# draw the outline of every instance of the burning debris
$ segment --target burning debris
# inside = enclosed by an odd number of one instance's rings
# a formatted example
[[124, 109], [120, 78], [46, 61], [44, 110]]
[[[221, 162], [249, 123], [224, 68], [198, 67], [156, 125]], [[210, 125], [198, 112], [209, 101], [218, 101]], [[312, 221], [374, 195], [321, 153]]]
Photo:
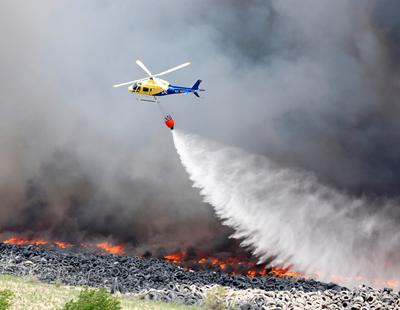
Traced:
[[[151, 252], [146, 252], [138, 257], [163, 259], [178, 266], [187, 271], [203, 271], [220, 272], [230, 275], [239, 275], [251, 277], [255, 277], [270, 276], [297, 279], [301, 278], [308, 279], [320, 279], [320, 273], [310, 274], [303, 274], [299, 272], [293, 271], [292, 266], [283, 267], [271, 266], [265, 263], [260, 263], [251, 255], [244, 251], [238, 252], [236, 256], [231, 253], [219, 253], [219, 255], [212, 255], [208, 254], [198, 255], [194, 248], [189, 248], [185, 251], [175, 251], [169, 254], [153, 256]], [[139, 256], [127, 250], [125, 246], [120, 244], [113, 244], [109, 242], [83, 242], [75, 244], [59, 241], [47, 241], [43, 239], [36, 239], [18, 236], [14, 236], [3, 241], [4, 244], [21, 245], [31, 245], [39, 248], [48, 249], [68, 249], [71, 251], [81, 253], [88, 253], [100, 255], [105, 255], [109, 254], [120, 255]], [[331, 275], [332, 281], [340, 283], [345, 281], [359, 284], [372, 283], [376, 286], [381, 287], [400, 288], [400, 280], [394, 279], [375, 278], [373, 279], [359, 276], [356, 278], [338, 274]]]
[[[126, 292], [137, 292], [144, 288], [162, 289], [169, 283], [180, 284], [191, 284], [196, 283], [204, 285], [210, 285], [217, 284], [241, 289], [252, 288], [261, 288], [266, 285], [271, 289], [281, 290], [287, 287], [295, 286], [305, 291], [313, 291], [327, 288], [329, 285], [312, 280], [310, 286], [305, 279], [281, 278], [272, 276], [254, 277], [243, 275], [229, 275], [219, 271], [202, 270], [197, 272], [186, 270], [163, 259], [155, 258], [144, 258], [115, 255], [99, 255], [91, 253], [73, 252], [69, 250], [45, 248], [32, 245], [15, 245], [0, 243], [0, 272], [23, 276], [28, 274], [33, 275], [46, 282], [60, 281], [67, 284], [77, 285], [104, 286], [111, 285], [117, 279], [120, 287]], [[339, 288], [335, 284], [329, 286]]]
[[109, 253], [113, 254], [120, 255], [124, 254], [125, 251], [123, 246], [121, 245], [113, 245], [109, 243], [105, 242], [100, 242], [102, 243], [95, 244], [95, 246]]
[[114, 292], [132, 293], [146, 299], [183, 303], [189, 305], [202, 305], [210, 288], [219, 285], [224, 287], [226, 304], [230, 307], [241, 309], [282, 309], [290, 307], [304, 309], [340, 309], [344, 308], [359, 309], [367, 308], [396, 309], [400, 304], [400, 296], [391, 289], [376, 290], [368, 287], [363, 287], [352, 291], [332, 283], [326, 283], [300, 278], [282, 278], [271, 276], [252, 277], [241, 275], [230, 275], [219, 272], [205, 270], [197, 272], [185, 270], [163, 259], [151, 258], [149, 259], [115, 255], [98, 255], [91, 253], [77, 253], [67, 250], [52, 248], [47, 249], [32, 245], [16, 245], [0, 243], [0, 273], [21, 276], [33, 276], [44, 282], [49, 283], [59, 282], [70, 285], [86, 285], [94, 287], [105, 287]]
[[[287, 268], [269, 267], [266, 263], [258, 264], [254, 257], [241, 255], [233, 257], [231, 253], [218, 256], [198, 256], [192, 248], [187, 251], [177, 251], [160, 257], [187, 270], [199, 271], [203, 270], [212, 271], [219, 271], [233, 275], [246, 275], [252, 277], [270, 275], [281, 277], [302, 277], [301, 273], [291, 271], [291, 265]], [[47, 241], [43, 239], [34, 239], [30, 238], [14, 236], [2, 242], [6, 244], [21, 245], [32, 245], [44, 248], [54, 248], [69, 249], [73, 248], [78, 251], [98, 249], [97, 254], [109, 254], [122, 255], [126, 253], [126, 249], [123, 245], [106, 242], [84, 242], [76, 244], [60, 241]], [[151, 253], [147, 252], [143, 257], [152, 257]]]
[[260, 264], [253, 258], [246, 258], [233, 256], [223, 257], [198, 257], [191, 255], [189, 255], [185, 252], [180, 251], [175, 253], [164, 256], [165, 259], [188, 270], [192, 270], [196, 271], [203, 270], [210, 270], [221, 271], [228, 274], [235, 275], [245, 275], [252, 277], [271, 275], [281, 277], [299, 277], [304, 276], [300, 273], [291, 271], [291, 266], [286, 268], [270, 267], [265, 263]]
[[121, 245], [115, 245], [108, 242], [90, 243], [79, 243], [77, 246], [71, 243], [60, 241], [52, 241], [52, 242], [44, 240], [18, 237], [12, 237], [3, 241], [4, 244], [19, 245], [32, 245], [40, 247], [54, 247], [64, 249], [72, 248], [73, 247], [77, 247], [89, 249], [96, 249], [96, 248], [109, 254], [121, 255], [125, 253], [125, 248]]

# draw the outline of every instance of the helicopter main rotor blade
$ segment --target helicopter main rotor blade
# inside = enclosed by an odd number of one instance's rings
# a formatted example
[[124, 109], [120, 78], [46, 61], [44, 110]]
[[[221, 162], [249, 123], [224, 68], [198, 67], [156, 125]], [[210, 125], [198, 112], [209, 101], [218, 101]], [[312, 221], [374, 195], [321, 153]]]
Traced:
[[164, 90], [167, 90], [168, 88], [169, 87], [161, 83], [160, 79], [156, 78], [153, 78], [153, 81]]
[[119, 84], [113, 85], [113, 87], [120, 87], [126, 85], [133, 84], [133, 83], [145, 80], [147, 78], [143, 78], [143, 79], [134, 80], [132, 81], [126, 82]]
[[183, 64], [182, 64], [178, 66], [172, 68], [162, 72], [154, 75], [155, 76], [161, 76], [174, 71], [178, 70], [187, 66], [190, 65], [190, 62], [188, 62]]
[[149, 76], [150, 77], [152, 77], [153, 76], [151, 72], [148, 69], [140, 60], [136, 60], [136, 64], [142, 68]]

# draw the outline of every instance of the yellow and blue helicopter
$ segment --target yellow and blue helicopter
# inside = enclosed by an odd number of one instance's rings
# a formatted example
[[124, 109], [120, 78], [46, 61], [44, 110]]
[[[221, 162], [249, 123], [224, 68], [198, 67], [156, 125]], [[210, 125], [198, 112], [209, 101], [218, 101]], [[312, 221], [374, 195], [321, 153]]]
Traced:
[[136, 64], [142, 68], [148, 75], [148, 77], [119, 84], [114, 85], [113, 87], [118, 87], [122, 86], [129, 85], [128, 90], [134, 94], [148, 96], [152, 96], [155, 100], [139, 99], [142, 101], [159, 102], [158, 97], [167, 95], [178, 94], [184, 94], [193, 93], [196, 97], [200, 97], [198, 93], [200, 91], [205, 91], [199, 88], [201, 80], [197, 80], [192, 87], [179, 86], [173, 85], [166, 81], [158, 78], [158, 77], [166, 74], [180, 69], [191, 64], [188, 62], [159, 73], [153, 75], [148, 69], [140, 60], [136, 60]]

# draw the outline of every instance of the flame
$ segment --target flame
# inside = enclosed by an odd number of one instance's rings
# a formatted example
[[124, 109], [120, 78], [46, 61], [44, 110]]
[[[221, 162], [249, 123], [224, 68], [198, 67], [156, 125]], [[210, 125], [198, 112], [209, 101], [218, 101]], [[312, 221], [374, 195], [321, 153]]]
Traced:
[[[252, 277], [270, 275], [280, 277], [298, 278], [313, 279], [317, 279], [321, 277], [321, 273], [316, 273], [312, 275], [305, 275], [298, 272], [292, 271], [293, 266], [290, 265], [284, 268], [276, 267], [269, 267], [264, 264], [259, 264], [254, 260], [250, 258], [235, 257], [221, 258], [203, 256], [199, 258], [188, 257], [185, 251], [179, 251], [163, 256], [165, 260], [180, 266], [185, 269], [192, 270], [219, 270], [229, 274], [236, 275], [240, 274]], [[360, 284], [369, 282], [377, 286], [381, 286], [393, 288], [400, 288], [400, 279], [381, 279], [383, 278], [370, 279], [360, 276], [353, 277], [335, 274], [330, 276], [332, 281], [342, 283], [347, 281], [351, 282], [358, 281]], [[40, 247], [55, 247], [65, 249], [72, 248], [74, 244], [62, 241], [56, 241], [50, 242], [45, 240], [39, 239], [26, 238], [15, 236], [3, 241], [4, 244], [25, 245], [32, 245]], [[80, 243], [80, 247], [92, 247], [100, 249], [105, 253], [109, 253], [117, 255], [125, 254], [125, 247], [119, 244], [117, 245], [106, 242], [98, 243]]]
[[165, 259], [175, 264], [179, 264], [182, 260], [185, 255], [185, 253], [183, 252], [177, 252], [179, 253], [175, 253], [168, 255], [164, 256], [164, 260]]
[[97, 248], [102, 250], [107, 253], [118, 255], [121, 255], [125, 253], [125, 247], [122, 245], [116, 245], [106, 242], [102, 242], [100, 243], [80, 243], [80, 246], [85, 247], [97, 247]]
[[39, 240], [26, 239], [15, 237], [13, 237], [4, 241], [3, 242], [3, 243], [10, 244], [23, 245], [27, 245], [29, 244], [38, 246], [45, 245], [49, 242], [43, 240], [37, 239]]
[[[2, 242], [6, 244], [23, 245], [27, 245], [44, 246], [44, 245], [57, 247], [60, 248], [65, 249], [73, 247], [74, 245], [70, 243], [62, 241], [58, 241], [50, 242], [44, 240], [19, 237], [12, 237]], [[121, 245], [116, 245], [106, 242], [99, 243], [81, 243], [80, 246], [85, 247], [95, 247], [107, 253], [115, 254], [117, 255], [121, 255], [125, 253], [125, 248]]]
[[392, 279], [388, 279], [390, 280], [386, 280], [384, 283], [387, 287], [392, 288], [396, 288], [400, 287], [400, 280]]
[[125, 253], [125, 249], [124, 246], [120, 245], [115, 245], [105, 242], [101, 242], [103, 243], [97, 243], [96, 246], [97, 247], [109, 253], [117, 255], [121, 255]]
[[195, 259], [188, 257], [184, 251], [178, 251], [167, 255], [163, 258], [170, 262], [180, 266], [185, 269], [204, 270], [213, 269], [223, 271], [232, 275], [243, 274], [251, 277], [262, 276], [269, 274], [281, 277], [298, 277], [302, 274], [291, 271], [292, 266], [285, 268], [270, 268], [263, 264], [257, 264], [257, 262], [249, 258], [231, 257], [226, 258], [208, 257], [202, 257]]
[[73, 245], [69, 243], [60, 241], [56, 241], [55, 240], [54, 245], [60, 248], [63, 248], [64, 249], [72, 247]]
[[273, 267], [270, 273], [276, 276], [280, 277], [284, 276], [285, 277], [292, 277], [296, 278], [299, 277], [303, 277], [304, 275], [300, 273], [292, 271], [291, 270], [293, 266], [291, 265], [289, 265], [289, 266], [285, 268], [281, 268]]
[[257, 274], [258, 273], [254, 270], [249, 270], [248, 272], [247, 270], [247, 275], [251, 277], [255, 277]]

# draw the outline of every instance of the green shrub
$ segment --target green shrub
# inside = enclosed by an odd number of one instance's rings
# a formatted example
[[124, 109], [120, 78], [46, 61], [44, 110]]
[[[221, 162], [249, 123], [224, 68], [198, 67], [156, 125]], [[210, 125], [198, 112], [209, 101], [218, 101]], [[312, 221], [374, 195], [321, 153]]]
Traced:
[[65, 304], [63, 310], [120, 310], [121, 308], [120, 301], [118, 297], [113, 296], [104, 289], [86, 289], [81, 291], [77, 300], [76, 301], [72, 300]]
[[13, 295], [12, 291], [8, 290], [1, 290], [0, 293], [0, 310], [6, 310], [10, 308], [11, 304], [11, 302]]
[[225, 310], [227, 309], [226, 302], [226, 298], [227, 292], [225, 288], [221, 286], [215, 286], [207, 291], [204, 298], [204, 305], [205, 309], [210, 310]]

